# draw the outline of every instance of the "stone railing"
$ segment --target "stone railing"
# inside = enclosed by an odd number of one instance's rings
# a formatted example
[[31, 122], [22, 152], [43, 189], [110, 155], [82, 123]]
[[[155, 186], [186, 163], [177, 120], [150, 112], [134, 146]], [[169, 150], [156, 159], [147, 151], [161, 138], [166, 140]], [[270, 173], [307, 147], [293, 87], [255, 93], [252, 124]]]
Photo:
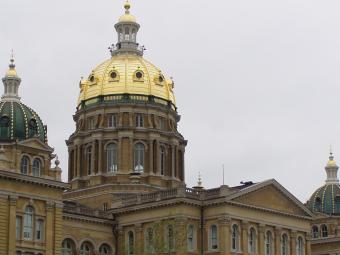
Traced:
[[175, 188], [154, 192], [150, 193], [138, 194], [130, 194], [123, 196], [121, 196], [119, 201], [115, 202], [112, 206], [112, 208], [122, 207], [151, 202], [161, 201], [174, 198], [187, 198], [196, 200], [200, 201], [222, 197], [227, 195], [233, 192], [228, 186], [221, 186], [220, 188], [208, 189], [207, 190], [203, 189], [198, 189], [188, 188], [184, 186], [182, 187]]
[[100, 210], [94, 209], [81, 205], [74, 203], [65, 203], [63, 207], [63, 212], [66, 213], [76, 214], [81, 215], [94, 217], [108, 219], [112, 216], [107, 212]]

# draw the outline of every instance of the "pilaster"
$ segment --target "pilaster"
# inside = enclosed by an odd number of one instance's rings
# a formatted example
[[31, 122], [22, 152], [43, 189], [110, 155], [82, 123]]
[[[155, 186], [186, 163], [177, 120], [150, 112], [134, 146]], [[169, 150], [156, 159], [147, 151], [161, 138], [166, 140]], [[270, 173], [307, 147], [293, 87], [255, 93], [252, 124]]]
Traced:
[[248, 254], [248, 234], [249, 222], [245, 221], [242, 221], [242, 251], [244, 255], [247, 254]]
[[220, 254], [223, 255], [229, 255], [231, 250], [231, 246], [230, 243], [231, 239], [230, 230], [230, 225], [231, 221], [229, 216], [227, 215], [223, 215], [225, 216], [220, 217], [218, 222], [219, 226], [219, 246]]
[[281, 233], [282, 229], [280, 228], [275, 228], [275, 254], [281, 254], [281, 249], [280, 251], [281, 245]]
[[265, 226], [264, 224], [260, 224], [258, 229], [259, 237], [258, 245], [257, 250], [258, 248], [258, 254], [263, 255], [261, 254], [265, 254]]
[[54, 244], [53, 240], [54, 224], [54, 219], [53, 215], [54, 207], [54, 202], [52, 201], [48, 201], [45, 206], [46, 212], [46, 236], [45, 234], [46, 240], [46, 253], [51, 255], [54, 254]]
[[290, 255], [296, 255], [296, 244], [297, 232], [295, 231], [291, 231], [290, 236]]
[[136, 224], [135, 227], [136, 238], [135, 243], [136, 251], [135, 249], [135, 254], [138, 255], [142, 255], [144, 250], [143, 244], [144, 244], [143, 232], [143, 228], [142, 224]]
[[8, 240], [8, 254], [11, 255], [16, 253], [16, 213], [17, 199], [19, 199], [15, 196], [10, 196], [9, 199], [9, 221], [8, 226], [9, 224], [8, 231]]
[[102, 174], [102, 172], [106, 172], [107, 171], [106, 167], [107, 166], [104, 166], [106, 170], [106, 171], [103, 171], [103, 165], [102, 167], [103, 157], [103, 146], [102, 141], [100, 138], [98, 141], [98, 174]]

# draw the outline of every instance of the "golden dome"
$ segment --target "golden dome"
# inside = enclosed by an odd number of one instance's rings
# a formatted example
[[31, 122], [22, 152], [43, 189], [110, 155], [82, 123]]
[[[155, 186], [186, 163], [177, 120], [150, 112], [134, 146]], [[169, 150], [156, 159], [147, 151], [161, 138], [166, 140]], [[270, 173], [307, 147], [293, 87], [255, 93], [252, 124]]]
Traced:
[[332, 166], [336, 166], [336, 161], [334, 160], [329, 160], [327, 164], [328, 167]]
[[18, 75], [15, 68], [14, 59], [12, 55], [12, 59], [11, 57], [9, 68], [5, 75], [5, 77], [14, 77], [18, 78]]
[[172, 80], [164, 77], [160, 69], [155, 66], [151, 63], [140, 56], [132, 54], [120, 54], [116, 55], [113, 55], [112, 58], [104, 62], [95, 68], [87, 79], [83, 79], [80, 83], [81, 92], [78, 101], [78, 105], [83, 101], [100, 96], [124, 94], [141, 95], [149, 95], [169, 101], [175, 105], [175, 99], [173, 89], [174, 84]]

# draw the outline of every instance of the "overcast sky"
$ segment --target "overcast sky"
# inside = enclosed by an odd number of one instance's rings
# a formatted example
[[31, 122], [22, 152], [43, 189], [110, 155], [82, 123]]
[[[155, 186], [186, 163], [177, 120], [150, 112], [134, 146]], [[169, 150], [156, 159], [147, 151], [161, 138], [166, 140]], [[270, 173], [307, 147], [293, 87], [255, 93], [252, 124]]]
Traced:
[[[180, 130], [188, 141], [186, 153], [186, 181], [190, 187], [196, 183], [198, 172], [202, 173], [204, 187], [215, 187], [222, 184], [222, 164], [225, 164], [225, 184], [236, 185], [241, 181], [258, 181], [274, 178], [302, 201], [306, 201], [314, 190], [325, 182], [324, 167], [328, 159], [329, 145], [333, 145], [335, 156], [340, 159], [340, 120], [338, 112], [340, 108], [340, 28], [339, 1], [286, 0], [282, 1], [264, 0], [166, 0], [131, 0], [133, 12], [141, 26], [137, 40], [147, 48], [145, 57], [175, 79], [175, 90], [179, 114], [181, 115]], [[36, 110], [48, 126], [49, 143], [60, 157], [65, 181], [67, 174], [67, 149], [65, 141], [76, 127], [72, 120], [79, 91], [78, 84], [81, 76], [87, 77], [92, 69], [110, 56], [107, 47], [116, 40], [114, 25], [123, 11], [123, 0], [24, 0], [0, 0], [0, 71], [4, 74], [7, 69], [11, 48], [15, 51], [17, 69], [22, 79], [20, 91], [22, 101]]]

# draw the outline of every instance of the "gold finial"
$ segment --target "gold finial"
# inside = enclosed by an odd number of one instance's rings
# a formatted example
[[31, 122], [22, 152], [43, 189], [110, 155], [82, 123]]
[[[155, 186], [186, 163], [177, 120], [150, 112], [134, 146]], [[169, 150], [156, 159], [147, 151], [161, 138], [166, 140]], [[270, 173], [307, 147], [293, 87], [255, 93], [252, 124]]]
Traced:
[[329, 161], [328, 160], [327, 166], [336, 166], [336, 163], [334, 159], [333, 151], [332, 146], [330, 146], [330, 150]]
[[130, 2], [127, 0], [124, 5], [126, 15], [127, 14], [129, 14], [129, 9], [130, 11], [131, 6]]

